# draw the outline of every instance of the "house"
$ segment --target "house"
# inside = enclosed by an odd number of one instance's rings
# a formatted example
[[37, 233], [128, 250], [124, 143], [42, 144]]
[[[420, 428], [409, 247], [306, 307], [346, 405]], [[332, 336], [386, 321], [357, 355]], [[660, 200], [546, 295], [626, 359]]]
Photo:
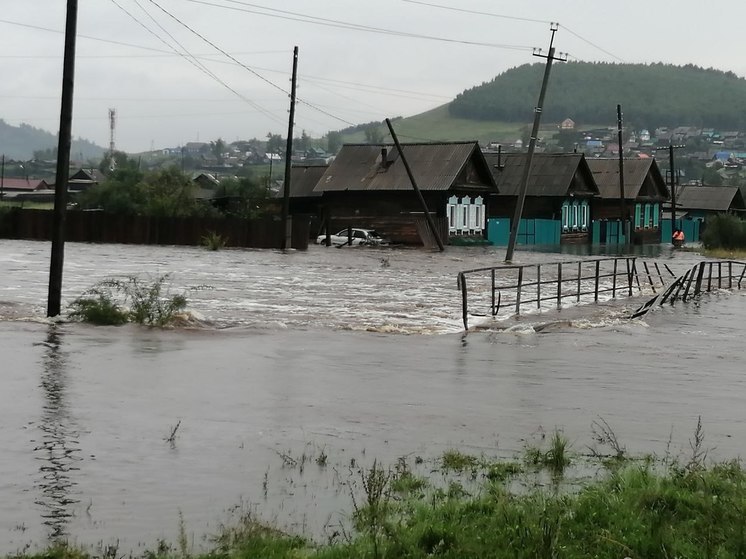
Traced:
[[[322, 176], [314, 189], [314, 193], [323, 193], [323, 204], [332, 230], [340, 226], [367, 227], [377, 229], [394, 242], [431, 245], [434, 240], [428, 228], [423, 206], [412, 185], [401, 155], [395, 146], [386, 144], [345, 144]], [[464, 142], [409, 143], [400, 145], [429, 212], [435, 221], [441, 239], [457, 235], [472, 235], [483, 236], [486, 221], [486, 209], [497, 191], [492, 174], [476, 141]]]
[[[542, 154], [534, 154], [521, 218], [526, 221], [528, 230], [534, 231], [534, 241], [528, 237], [519, 241], [528, 244], [590, 243], [591, 219], [591, 200], [598, 192], [585, 156], [579, 153]], [[485, 154], [499, 191], [498, 201], [490, 212], [490, 217], [501, 218], [502, 229], [494, 233], [500, 239], [490, 240], [504, 245], [503, 238], [510, 229], [509, 220], [513, 219], [524, 174], [526, 169], [527, 154]]]
[[2, 188], [4, 193], [15, 192], [31, 192], [47, 188], [46, 182], [38, 179], [16, 178], [3, 177], [2, 182]]
[[709, 216], [724, 213], [736, 213], [743, 215], [746, 210], [746, 203], [739, 187], [721, 186], [687, 186], [678, 187], [676, 200], [677, 212], [677, 218], [685, 217], [695, 220], [703, 221]]
[[[290, 192], [290, 213], [294, 215], [299, 214], [306, 214], [321, 217], [323, 192], [314, 190], [319, 181], [326, 171], [329, 165], [318, 165], [302, 164], [300, 165], [293, 165], [291, 169]], [[274, 195], [275, 198], [284, 199], [284, 184]], [[314, 232], [313, 226], [311, 231]]]
[[105, 177], [102, 172], [97, 169], [80, 169], [68, 178], [68, 192], [81, 192], [86, 190], [91, 187], [99, 184], [105, 180]]
[[574, 130], [576, 125], [576, 124], [572, 119], [568, 118], [561, 122], [559, 126], [560, 130]]
[[[663, 203], [670, 198], [670, 192], [654, 158], [623, 160], [624, 186], [624, 194], [627, 216], [633, 216], [631, 236], [633, 244], [659, 243], [661, 239], [661, 215]], [[619, 159], [590, 159], [588, 163], [599, 191], [599, 197], [593, 203], [594, 220], [600, 221], [598, 242], [604, 244], [612, 239], [606, 234], [612, 232], [607, 229], [608, 221], [617, 222], [612, 225], [616, 228], [621, 215]]]

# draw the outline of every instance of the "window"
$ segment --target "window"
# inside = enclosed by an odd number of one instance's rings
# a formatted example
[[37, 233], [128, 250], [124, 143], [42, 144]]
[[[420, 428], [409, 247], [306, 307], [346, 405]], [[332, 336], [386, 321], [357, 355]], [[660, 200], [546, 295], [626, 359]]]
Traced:
[[463, 207], [463, 213], [462, 228], [464, 229], [468, 228], [468, 211], [469, 207], [465, 204]]
[[572, 227], [574, 230], [578, 228], [579, 223], [578, 206], [577, 202], [573, 202], [572, 209]]
[[659, 226], [660, 212], [660, 206], [657, 202], [653, 206], [653, 226], [654, 228], [658, 228]]
[[581, 205], [581, 230], [586, 231], [588, 227], [588, 219], [589, 209], [587, 201], [583, 201]]
[[475, 206], [475, 229], [481, 230], [483, 228], [482, 211], [482, 206], [477, 205], [479, 206]]
[[456, 206], [454, 205], [449, 205], [449, 228], [451, 229], [455, 229], [456, 225]]
[[563, 231], [567, 231], [569, 228], [569, 206], [568, 202], [564, 202], [562, 206], [561, 213], [562, 227]]
[[640, 205], [639, 203], [635, 205], [635, 212], [634, 225], [635, 229], [637, 229], [641, 228], [641, 223], [642, 219], [641, 212], [642, 214], [641, 203]]
[[647, 203], [644, 206], [644, 228], [648, 228], [652, 227], [652, 225], [651, 204]]

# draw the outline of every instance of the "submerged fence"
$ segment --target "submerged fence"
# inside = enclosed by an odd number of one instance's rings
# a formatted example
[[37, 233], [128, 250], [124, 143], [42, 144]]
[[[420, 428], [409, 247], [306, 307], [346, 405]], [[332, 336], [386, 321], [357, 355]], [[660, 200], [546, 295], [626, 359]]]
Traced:
[[460, 272], [457, 279], [462, 299], [462, 317], [464, 328], [468, 330], [469, 316], [489, 316], [496, 317], [502, 313], [505, 317], [528, 312], [535, 312], [550, 308], [560, 308], [566, 303], [598, 302], [623, 296], [628, 297], [647, 290], [658, 294], [675, 275], [666, 264], [660, 265], [656, 262], [638, 261], [637, 257], [616, 257], [521, 265], [508, 265], [475, 269]]
[[741, 289], [746, 273], [746, 263], [732, 260], [722, 260], [718, 261], [705, 261], [698, 263], [681, 276], [677, 278], [663, 291], [645, 303], [633, 313], [632, 318], [640, 317], [644, 315], [657, 305], [662, 305], [668, 302], [673, 305], [678, 299], [685, 302], [699, 296], [703, 293], [719, 289]]

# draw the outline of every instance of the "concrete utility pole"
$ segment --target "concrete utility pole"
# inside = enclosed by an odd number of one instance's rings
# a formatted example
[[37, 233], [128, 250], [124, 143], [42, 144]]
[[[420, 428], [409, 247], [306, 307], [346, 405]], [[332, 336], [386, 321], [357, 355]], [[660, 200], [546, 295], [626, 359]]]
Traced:
[[71, 145], [71, 133], [73, 113], [73, 96], [78, 0], [67, 0], [67, 7], [61, 105], [60, 125], [58, 142], [53, 227], [47, 312], [48, 317], [60, 315], [63, 266], [64, 261], [65, 221]]
[[293, 132], [295, 112], [298, 53], [298, 47], [295, 45], [293, 53], [293, 60], [291, 90], [291, 99], [289, 117], [288, 133], [286, 147], [285, 173], [283, 189], [283, 203], [282, 218], [285, 228], [285, 233], [282, 248], [284, 250], [290, 249], [292, 242], [292, 223], [289, 209], [290, 205], [291, 172], [293, 141]]
[[629, 244], [629, 227], [625, 195], [624, 172], [623, 141], [623, 123], [621, 106], [619, 103], [617, 106], [618, 132], [619, 156], [620, 206], [620, 227], [625, 237], [625, 244]]
[[511, 231], [505, 260], [508, 264], [512, 260], [526, 195], [533, 157], [535, 150], [546, 91], [552, 63], [555, 59], [563, 62], [568, 59], [561, 55], [555, 58], [555, 50], [553, 46], [554, 36], [559, 27], [557, 23], [550, 23], [551, 38], [548, 56], [541, 54], [541, 48], [532, 54], [547, 60], [540, 93], [537, 105], [534, 110], [535, 114], [528, 150], [526, 162], [513, 219], [511, 223]]

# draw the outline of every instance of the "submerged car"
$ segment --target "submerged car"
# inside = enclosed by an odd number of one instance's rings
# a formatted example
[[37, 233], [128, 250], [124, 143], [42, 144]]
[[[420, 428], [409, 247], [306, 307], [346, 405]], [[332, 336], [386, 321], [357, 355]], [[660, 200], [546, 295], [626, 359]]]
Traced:
[[[383, 238], [374, 230], [370, 229], [352, 228], [351, 233], [351, 242], [348, 233], [348, 229], [344, 229], [330, 236], [330, 240], [331, 246], [358, 245], [378, 246], [388, 244], [388, 241]], [[325, 233], [317, 237], [316, 244], [326, 244], [327, 241]]]

